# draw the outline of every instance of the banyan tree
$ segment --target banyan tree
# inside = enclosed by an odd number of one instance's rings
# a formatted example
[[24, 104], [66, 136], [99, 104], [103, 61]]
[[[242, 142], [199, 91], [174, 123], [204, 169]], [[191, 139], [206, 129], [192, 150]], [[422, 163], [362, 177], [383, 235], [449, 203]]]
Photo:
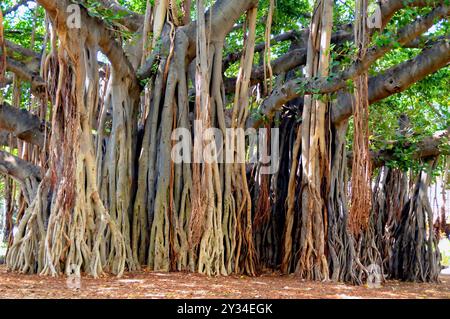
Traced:
[[[448, 15], [450, 7], [447, 1], [421, 0], [354, 1], [304, 0], [143, 0], [125, 1], [103, 0], [33, 0], [27, 1], [2, 1], [0, 20], [0, 81], [1, 85], [0, 128], [3, 137], [0, 161], [6, 209], [7, 268], [12, 271], [50, 275], [83, 273], [96, 277], [106, 272], [119, 275], [146, 267], [155, 271], [187, 271], [213, 275], [244, 274], [254, 276], [270, 269], [307, 279], [365, 283], [375, 265], [386, 278], [416, 281], [437, 281], [440, 270], [440, 253], [437, 245], [445, 224], [445, 213], [436, 218], [427, 190], [439, 174], [448, 187], [449, 122], [448, 95], [450, 51]], [[272, 163], [259, 156], [252, 161], [251, 135], [229, 133], [254, 131]], [[203, 158], [207, 152], [214, 155], [211, 161]], [[390, 128], [380, 127], [389, 118]], [[190, 148], [178, 149], [181, 141]]]

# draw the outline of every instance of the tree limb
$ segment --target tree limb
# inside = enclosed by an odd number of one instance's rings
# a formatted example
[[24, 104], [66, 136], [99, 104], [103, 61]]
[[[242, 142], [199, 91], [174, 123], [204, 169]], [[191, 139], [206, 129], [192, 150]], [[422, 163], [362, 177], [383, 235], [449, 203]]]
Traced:
[[[298, 39], [302, 38], [309, 33], [304, 30], [299, 31], [295, 30], [291, 30], [284, 33], [274, 36], [271, 40], [271, 46], [280, 42]], [[242, 50], [237, 52], [233, 52], [227, 55], [223, 60], [223, 69], [225, 70], [233, 63], [241, 59], [242, 54]], [[260, 52], [265, 49], [265, 42], [262, 42], [255, 45], [254, 52]]]
[[8, 49], [7, 52], [9, 56], [11, 52], [15, 52], [20, 54], [25, 57], [31, 58], [40, 61], [41, 54], [40, 56], [40, 54], [30, 49], [24, 47], [13, 42], [7, 40], [6, 39], [5, 44]]
[[6, 17], [6, 15], [16, 11], [22, 6], [27, 4], [29, 2], [34, 2], [34, 0], [21, 0], [15, 5], [11, 7], [6, 9], [3, 13]]
[[42, 179], [41, 178], [41, 171], [39, 167], [19, 158], [8, 153], [0, 150], [0, 173], [8, 175], [16, 180], [21, 183], [25, 183], [25, 180], [30, 177], [34, 177], [38, 180]]
[[[82, 18], [83, 24], [82, 28], [89, 30], [87, 34], [91, 41], [98, 43], [100, 51], [105, 54], [116, 72], [124, 77], [128, 76], [131, 80], [133, 89], [140, 91], [139, 83], [136, 76], [136, 73], [127, 56], [122, 46], [115, 39], [117, 38], [117, 34], [112, 30], [101, 20], [95, 17], [89, 15], [86, 8], [80, 6], [80, 11]], [[49, 0], [36, 0], [45, 9], [56, 26], [64, 29], [63, 34], [67, 32], [67, 27], [65, 23], [70, 15], [67, 11], [67, 7], [72, 3], [68, 0], [61, 0], [57, 1]]]
[[110, 10], [115, 14], [122, 13], [127, 13], [124, 16], [116, 20], [120, 24], [121, 24], [127, 28], [131, 31], [135, 32], [143, 25], [144, 21], [144, 16], [128, 9], [112, 1], [108, 0], [97, 0], [103, 7]]
[[[443, 130], [436, 132], [431, 136], [426, 137], [417, 144], [415, 150], [412, 155], [413, 159], [418, 159], [425, 158], [434, 157], [438, 156], [441, 152], [440, 146], [447, 141], [450, 136], [450, 128], [446, 129], [448, 130]], [[395, 159], [395, 153], [393, 149], [383, 149], [373, 153], [371, 157], [374, 167], [379, 167], [388, 161]], [[411, 147], [411, 145], [396, 145], [399, 147], [406, 148]]]
[[[278, 58], [271, 62], [273, 75], [277, 75], [286, 72], [306, 63], [306, 49], [295, 49], [290, 51], [284, 55]], [[259, 66], [252, 69], [251, 81], [251, 85], [254, 85], [260, 82], [264, 79], [264, 66]], [[236, 78], [225, 78], [224, 83], [226, 92], [233, 92], [236, 84]]]
[[39, 74], [39, 73], [35, 71], [28, 68], [27, 65], [19, 61], [17, 61], [7, 56], [6, 61], [7, 62], [6, 67], [7, 71], [15, 73], [19, 78], [23, 80], [31, 83], [31, 88], [33, 92], [38, 96], [45, 92], [45, 88], [46, 86], [45, 82]]
[[[416, 7], [435, 6], [440, 2], [438, 1], [414, 0], [409, 2], [396, 0], [390, 0], [392, 1], [382, 2], [380, 7], [381, 13], [382, 26], [384, 28], [396, 12], [406, 7]], [[301, 41], [306, 48], [307, 41], [309, 36], [309, 28], [301, 30], [291, 30], [275, 36], [271, 40], [271, 45], [281, 42], [292, 40]], [[352, 23], [340, 26], [338, 31], [334, 32], [331, 39], [331, 43], [338, 43], [346, 40], [351, 41], [353, 40], [353, 26]], [[239, 51], [240, 52], [232, 52], [223, 59], [224, 70], [228, 68], [233, 63], [239, 60], [243, 52]], [[263, 42], [255, 45], [255, 52], [261, 52], [265, 47], [265, 43]], [[233, 30], [237, 27], [235, 26]]]
[[[39, 95], [45, 91], [45, 87], [46, 85], [39, 72], [41, 55], [30, 49], [21, 46], [17, 44], [10, 41], [5, 41], [7, 49], [7, 70], [16, 74], [20, 79], [31, 83], [32, 91], [37, 95]], [[14, 58], [14, 53], [19, 54], [24, 58], [19, 61], [17, 58]]]
[[426, 6], [433, 7], [438, 4], [442, 4], [445, 2], [441, 0], [412, 0], [408, 1], [400, 0], [389, 0], [391, 1], [382, 2], [380, 7], [381, 11], [382, 21], [382, 30], [391, 19], [395, 13], [404, 8], [409, 7], [428, 7]]
[[[210, 37], [210, 42], [219, 41], [223, 41], [223, 39], [232, 29], [235, 21], [246, 11], [253, 6], [257, 5], [258, 1], [256, 0], [217, 0], [211, 8], [206, 14], [206, 25], [208, 25], [207, 31]], [[196, 52], [196, 40], [197, 24], [195, 20], [188, 25], [178, 28], [176, 32], [183, 32], [187, 36], [189, 43], [187, 55], [187, 62], [191, 61], [195, 58]], [[143, 80], [151, 74], [152, 60], [156, 58], [152, 54], [142, 68], [137, 72], [140, 80]]]
[[[369, 82], [369, 103], [374, 103], [396, 93], [402, 92], [418, 81], [435, 72], [441, 68], [446, 66], [450, 61], [450, 46], [449, 39], [444, 39], [433, 45], [432, 47], [424, 49], [420, 54], [413, 58], [389, 69], [382, 74], [370, 77]], [[352, 113], [351, 101], [352, 97], [348, 92], [340, 92], [338, 95], [337, 102], [333, 104], [332, 113], [332, 122], [337, 123], [350, 117]]]
[[[402, 92], [415, 83], [450, 63], [450, 45], [448, 39], [444, 39], [425, 49], [414, 58], [388, 69], [382, 74], [375, 76], [369, 77], [369, 103], [371, 104], [376, 102], [396, 93]], [[336, 124], [348, 118], [352, 115], [352, 94], [342, 90], [338, 94], [337, 99], [333, 104], [331, 111], [332, 122]], [[280, 103], [274, 103], [275, 107], [262, 109], [262, 113], [269, 118], [272, 118], [276, 112], [280, 110], [283, 104], [292, 99], [288, 99]], [[261, 123], [260, 119], [252, 123], [250, 119], [249, 126], [258, 127]]]
[[[323, 94], [335, 92], [346, 87], [348, 79], [351, 79], [370, 67], [370, 65], [389, 51], [394, 47], [394, 40], [390, 43], [381, 47], [373, 47], [369, 49], [365, 59], [362, 61], [357, 61], [346, 70], [340, 73], [338, 76], [331, 79], [329, 78], [308, 79], [304, 78], [290, 80], [280, 87], [275, 89], [269, 97], [265, 100], [261, 106], [261, 112], [269, 117], [274, 114], [273, 110], [277, 110], [285, 103], [295, 98], [305, 94]], [[399, 31], [396, 41], [401, 45], [408, 43], [430, 28], [434, 24], [436, 19], [446, 17], [450, 11], [450, 6], [443, 5], [436, 8], [423, 18], [419, 17], [412, 23], [408, 25]]]
[[25, 110], [15, 108], [5, 103], [0, 104], [0, 130], [6, 131], [11, 133], [18, 138], [31, 144], [43, 147], [45, 139], [45, 126], [38, 117]]

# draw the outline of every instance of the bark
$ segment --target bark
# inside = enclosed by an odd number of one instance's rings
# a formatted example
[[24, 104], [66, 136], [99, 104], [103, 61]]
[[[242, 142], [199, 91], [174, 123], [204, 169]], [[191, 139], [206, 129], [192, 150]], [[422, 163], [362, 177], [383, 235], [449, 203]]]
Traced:
[[[382, 75], [373, 76], [369, 78], [369, 103], [371, 104], [396, 93], [402, 92], [418, 81], [435, 72], [446, 65], [450, 61], [449, 44], [447, 40], [443, 40], [424, 50], [414, 58], [404, 62], [387, 70]], [[276, 88], [271, 96], [266, 99], [261, 106], [261, 112], [270, 118], [281, 109], [282, 105], [298, 96], [296, 83], [291, 81], [279, 88]], [[346, 119], [352, 115], [351, 93], [343, 91], [338, 91], [338, 95], [336, 101], [333, 105], [331, 119], [333, 123], [337, 123]], [[260, 121], [255, 121], [249, 124], [255, 127], [259, 125]]]
[[440, 271], [440, 255], [438, 245], [438, 240], [435, 235], [433, 229], [433, 216], [427, 193], [427, 188], [431, 182], [430, 173], [432, 168], [435, 164], [435, 160], [431, 160], [427, 164], [426, 170], [419, 173], [409, 200], [405, 205], [402, 210], [399, 223], [394, 232], [394, 242], [390, 264], [390, 277], [392, 278], [417, 282], [437, 282]]
[[0, 151], [0, 169], [2, 173], [8, 175], [12, 177], [18, 181], [24, 183], [26, 179], [34, 177], [38, 182], [41, 178], [41, 172], [40, 168], [28, 162], [3, 151]]
[[[269, 116], [273, 113], [274, 109], [278, 109], [282, 105], [288, 101], [303, 94], [319, 93], [323, 94], [335, 92], [345, 88], [347, 84], [347, 80], [359, 75], [369, 68], [371, 64], [391, 50], [396, 42], [401, 45], [408, 43], [415, 38], [428, 30], [433, 24], [435, 20], [445, 18], [449, 13], [450, 7], [445, 5], [440, 5], [434, 9], [424, 17], [419, 17], [412, 23], [406, 26], [399, 31], [395, 40], [385, 46], [369, 48], [367, 54], [363, 60], [354, 62], [350, 67], [331, 79], [327, 77], [320, 77], [312, 79], [302, 78], [288, 81], [283, 85], [275, 90], [269, 98], [265, 100], [262, 106], [262, 112]], [[438, 60], [444, 59], [448, 62], [448, 52], [442, 57], [434, 57]], [[448, 42], [444, 41], [440, 43], [444, 45]], [[369, 90], [369, 102], [371, 92]]]
[[6, 56], [6, 68], [7, 70], [16, 74], [22, 79], [31, 83], [32, 89], [34, 93], [38, 96], [40, 96], [44, 93], [45, 89], [45, 82], [36, 71], [30, 69], [23, 63], [10, 58]]
[[[50, 139], [50, 146], [53, 151], [50, 155], [50, 167], [38, 188], [36, 197], [32, 202], [20, 222], [19, 229], [7, 257], [7, 264], [10, 269], [54, 275], [64, 272], [69, 275], [73, 270], [78, 274], [83, 270], [96, 277], [106, 269], [118, 274], [123, 274], [127, 252], [124, 239], [119, 229], [105, 208], [100, 198], [96, 178], [95, 155], [91, 125], [94, 108], [97, 107], [98, 81], [97, 51], [100, 46], [110, 58], [113, 66], [119, 66], [119, 71], [126, 70], [129, 64], [119, 65], [122, 59], [119, 50], [113, 43], [102, 41], [101, 34], [109, 32], [100, 28], [101, 24], [87, 16], [84, 11], [82, 16], [84, 27], [80, 30], [68, 29], [66, 24], [56, 21], [66, 21], [66, 11], [61, 9], [68, 3], [40, 1], [53, 19], [54, 27], [60, 38], [61, 46], [58, 50], [58, 77], [55, 102], [52, 114], [52, 135]], [[106, 230], [109, 234], [108, 246], [104, 238]]]
[[[359, 75], [354, 79], [355, 85], [353, 104], [353, 120], [354, 124], [353, 137], [353, 153], [351, 187], [350, 216], [349, 228], [357, 238], [362, 230], [366, 230], [368, 225], [368, 220], [371, 208], [371, 179], [372, 171], [369, 146], [369, 114], [368, 91], [368, 75], [367, 71]], [[365, 59], [367, 52], [367, 48], [369, 39], [367, 27], [368, 13], [368, 4], [366, 0], [357, 0], [355, 3], [355, 43], [358, 48], [357, 59], [361, 61]]]
[[[255, 275], [256, 271], [256, 258], [252, 232], [252, 203], [248, 186], [245, 163], [243, 160], [245, 156], [245, 137], [241, 134], [237, 134], [229, 144], [234, 145], [233, 164], [225, 168], [225, 215], [230, 215], [230, 220], [225, 222], [230, 227], [235, 219], [235, 227], [229, 235], [231, 238], [231, 250], [228, 255], [227, 262], [228, 272], [233, 261], [232, 255], [234, 259], [234, 271], [238, 273], [244, 271], [248, 274]], [[257, 8], [252, 8], [247, 12], [248, 36], [244, 44], [244, 53], [241, 60], [241, 64], [238, 75], [238, 80], [235, 93], [231, 121], [231, 128], [243, 131], [248, 116], [250, 80], [254, 53], [256, 21]]]
[[380, 170], [380, 172], [376, 179], [373, 195], [373, 208], [372, 212], [374, 223], [374, 233], [376, 246], [381, 255], [382, 263], [381, 265], [384, 273], [388, 274], [391, 266], [391, 261], [393, 257], [393, 248], [395, 244], [395, 231], [399, 225], [401, 220], [402, 210], [408, 200], [409, 194], [408, 179], [406, 173], [397, 169], [393, 169], [383, 166]]
[[6, 50], [4, 33], [3, 18], [3, 14], [1, 9], [0, 12], [0, 55], [1, 53], [0, 60], [0, 84], [2, 87], [5, 80], [6, 58]]
[[[331, 83], [327, 82], [330, 44], [351, 38], [348, 25], [332, 35], [332, 1], [324, 0], [318, 2], [311, 29], [278, 36], [274, 41], [293, 40], [293, 50], [276, 60], [253, 67], [254, 53], [263, 51], [270, 57], [270, 14], [263, 44], [256, 44], [257, 1], [219, 0], [205, 13], [203, 0], [197, 0], [197, 20], [190, 23], [187, 15], [180, 22], [177, 1], [156, 1], [153, 8], [147, 7], [145, 16], [129, 12], [113, 25], [135, 32], [131, 41], [119, 39], [116, 32], [82, 8], [82, 29], [71, 29], [66, 26], [68, 0], [57, 1], [39, 0], [53, 23], [49, 34], [51, 52], [43, 57], [13, 43], [8, 43], [8, 66], [18, 77], [31, 82], [34, 95], [50, 98], [41, 102], [37, 116], [3, 105], [0, 109], [0, 128], [27, 142], [25, 146], [18, 142], [19, 151], [29, 162], [0, 152], [0, 171], [25, 183], [34, 178], [24, 214], [19, 213], [18, 234], [11, 244], [7, 259], [9, 270], [52, 275], [85, 272], [95, 277], [106, 271], [118, 274], [145, 266], [158, 271], [193, 271], [210, 275], [246, 274], [255, 275], [264, 268], [281, 268], [285, 273], [296, 272], [307, 279], [348, 281], [362, 285], [367, 278], [369, 263], [381, 263], [401, 280], [412, 274], [398, 272], [396, 259], [427, 255], [430, 262], [414, 263], [414, 268], [436, 264], [428, 248], [414, 255], [393, 246], [397, 239], [409, 240], [418, 228], [423, 235], [423, 227], [408, 228], [403, 219], [393, 217], [404, 200], [394, 196], [382, 198], [382, 192], [399, 189], [399, 177], [392, 172], [381, 176], [374, 200], [377, 206], [370, 214], [367, 232], [356, 238], [348, 231], [349, 223], [346, 142], [347, 119], [352, 114], [351, 95], [343, 91], [346, 80], [362, 74], [374, 61], [393, 48], [391, 44], [369, 52]], [[282, 135], [280, 171], [271, 176], [262, 174], [262, 163], [250, 168], [242, 161], [247, 152], [244, 136], [233, 136], [221, 145], [212, 142], [212, 133], [202, 140], [204, 129], [217, 126], [224, 135], [227, 128], [244, 129], [254, 104], [252, 88], [264, 78], [264, 94], [272, 93], [261, 108], [272, 115], [286, 102], [285, 112], [276, 115], [281, 121]], [[441, 38], [413, 59], [369, 80], [368, 101], [373, 102], [403, 89], [449, 63], [448, 40]], [[212, 146], [211, 152], [232, 156], [234, 163], [174, 161], [171, 152], [176, 140], [171, 133], [177, 128], [186, 130], [196, 152]], [[420, 21], [415, 21], [398, 33], [398, 41], [408, 46], [436, 21], [448, 15], [448, 8], [441, 4]], [[223, 59], [224, 38], [245, 13], [243, 51]], [[444, 134], [418, 144], [417, 157], [435, 155]], [[384, 24], [406, 4], [401, 1], [393, 0], [381, 4]], [[238, 80], [223, 80], [224, 65], [240, 59]], [[307, 79], [294, 80], [287, 74], [288, 82], [282, 86], [285, 73], [306, 63]], [[407, 218], [415, 223], [417, 212], [423, 215], [425, 201], [413, 198], [414, 208]], [[124, 10], [117, 2], [102, 0], [101, 5], [117, 13]], [[320, 92], [339, 92], [336, 102], [310, 94]], [[51, 128], [44, 122], [47, 103], [51, 104]], [[433, 280], [435, 273], [425, 271], [413, 279]], [[100, 66], [96, 56], [100, 50], [111, 63]], [[393, 154], [382, 150], [378, 155], [382, 163]], [[205, 124], [199, 132], [194, 126], [196, 118]], [[184, 13], [190, 11], [190, 1], [183, 1]], [[234, 100], [227, 104], [227, 94], [234, 90]], [[421, 250], [430, 241], [416, 241]], [[305, 99], [287, 103], [290, 99], [304, 95]], [[423, 1], [413, 1], [412, 6], [425, 6]], [[195, 104], [189, 100], [190, 91], [195, 93]], [[30, 145], [40, 146], [40, 155]], [[35, 166], [39, 158], [42, 169]]]
[[12, 107], [5, 102], [0, 105], [0, 129], [9, 132], [18, 138], [29, 143], [40, 147], [44, 146], [46, 128], [48, 130], [48, 124], [44, 123], [36, 116], [25, 110]]
[[[327, 209], [325, 195], [328, 190], [327, 186], [329, 173], [326, 162], [328, 161], [328, 135], [327, 131], [328, 101], [317, 100], [310, 95], [306, 95], [303, 110], [301, 127], [298, 131], [293, 153], [294, 159], [291, 170], [289, 191], [295, 191], [294, 185], [296, 178], [297, 164], [296, 159], [300, 151], [301, 157], [301, 185], [300, 196], [301, 200], [300, 217], [300, 238], [298, 260], [292, 260], [292, 256], [297, 252], [292, 252], [293, 198], [293, 194], [288, 194], [288, 208], [286, 218], [282, 270], [288, 272], [292, 261], [299, 275], [306, 279], [323, 280], [329, 279], [329, 272], [327, 260], [325, 254], [325, 241], [327, 229]], [[333, 3], [329, 1], [318, 1], [315, 5], [315, 12], [312, 19], [311, 27], [312, 31], [309, 38], [306, 71], [306, 77], [311, 78], [319, 76], [327, 76], [329, 63], [329, 49], [331, 37]]]
[[[241, 249], [251, 250], [251, 233], [249, 233], [249, 206], [242, 216], [243, 229], [237, 233], [230, 233], [229, 225], [233, 223], [227, 212], [227, 190], [222, 202], [222, 187], [231, 191], [231, 184], [222, 185], [224, 169], [215, 162], [198, 168], [207, 173], [200, 183], [203, 187], [200, 199], [198, 190], [194, 191], [194, 170], [195, 166], [185, 163], [172, 164], [170, 150], [172, 129], [195, 127], [188, 117], [189, 107], [187, 99], [188, 64], [196, 54], [202, 60], [201, 76], [197, 77], [196, 84], [206, 80], [211, 85], [200, 85], [203, 91], [201, 101], [211, 100], [210, 112], [205, 103], [200, 103], [201, 107], [195, 114], [204, 120], [219, 127], [225, 132], [225, 120], [223, 115], [224, 97], [222, 86], [222, 54], [224, 37], [240, 14], [253, 5], [254, 1], [218, 1], [206, 15], [203, 24], [202, 19], [174, 31], [170, 21], [166, 23], [165, 39], [172, 40], [164, 43], [159, 62], [159, 69], [152, 81], [154, 87], [151, 107], [152, 112], [146, 122], [141, 167], [148, 172], [148, 179], [143, 181], [138, 187], [139, 196], [136, 200], [140, 210], [148, 210], [148, 222], [151, 226], [148, 265], [154, 270], [187, 269], [211, 274], [225, 274], [234, 271], [253, 271], [251, 261], [253, 257], [245, 252], [246, 257], [240, 257]], [[204, 37], [209, 45], [208, 49], [198, 52], [197, 31], [200, 32], [201, 25], [208, 26], [211, 22], [211, 28], [206, 28]], [[192, 236], [196, 224], [195, 220], [203, 220], [198, 235]], [[145, 209], [143, 194], [148, 190], [148, 199]], [[152, 74], [141, 69], [138, 74]], [[150, 161], [147, 168], [145, 162], [147, 155]], [[198, 247], [196, 244], [195, 236], [199, 236]], [[227, 248], [221, 248], [223, 239]], [[209, 204], [194, 204], [198, 201]], [[189, 244], [189, 237], [194, 238]]]
[[348, 176], [346, 151], [345, 147], [346, 143], [345, 137], [347, 132], [348, 124], [347, 120], [332, 126], [331, 134], [332, 138], [331, 143], [331, 148], [330, 191], [327, 199], [328, 219], [328, 253], [330, 272], [330, 279], [334, 281], [342, 281], [360, 284], [364, 282], [362, 277], [364, 268], [358, 257], [357, 244], [353, 235], [349, 230], [348, 183]]

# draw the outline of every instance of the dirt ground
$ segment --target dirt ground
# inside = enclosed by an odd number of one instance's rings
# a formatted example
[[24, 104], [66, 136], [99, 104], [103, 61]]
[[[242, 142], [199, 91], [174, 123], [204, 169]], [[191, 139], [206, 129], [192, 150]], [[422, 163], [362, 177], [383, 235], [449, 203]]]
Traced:
[[[8, 272], [3, 264], [0, 268], [0, 298], [307, 298], [339, 298], [343, 299], [356, 298], [443, 298], [450, 299], [450, 275], [441, 276], [441, 284], [416, 284], [393, 281], [389, 281], [380, 288], [369, 288], [365, 286], [358, 287], [344, 284], [308, 282], [292, 276], [282, 276], [275, 274], [267, 274], [257, 277], [235, 276], [210, 278], [199, 274], [183, 273], [161, 273], [144, 271], [125, 274], [121, 279], [110, 275], [97, 279], [82, 277], [80, 283], [70, 282], [64, 277], [53, 278], [34, 275], [24, 275]], [[68, 288], [78, 286], [79, 288]]]

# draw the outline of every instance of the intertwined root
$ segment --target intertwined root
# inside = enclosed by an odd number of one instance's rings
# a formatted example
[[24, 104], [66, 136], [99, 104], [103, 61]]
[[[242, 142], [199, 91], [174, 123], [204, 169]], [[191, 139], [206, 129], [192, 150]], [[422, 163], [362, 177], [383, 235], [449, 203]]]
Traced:
[[[245, 137], [236, 135], [215, 152], [234, 158], [234, 164], [202, 163], [174, 163], [171, 156], [173, 129], [182, 128], [194, 133], [194, 146], [204, 146], [205, 141], [196, 142], [202, 133], [194, 130], [193, 118], [203, 121], [203, 129], [218, 126], [225, 137], [227, 128], [245, 129], [250, 105], [249, 92], [256, 37], [256, 7], [250, 9], [247, 14], [244, 46], [229, 124], [225, 119], [226, 99], [222, 75], [223, 37], [208, 37], [203, 2], [198, 0], [196, 96], [195, 107], [189, 104], [189, 66], [190, 45], [186, 28], [175, 28], [175, 17], [168, 15], [165, 1], [158, 2], [153, 26], [154, 70], [146, 89], [143, 106], [140, 111], [140, 88], [135, 77], [136, 61], [144, 63], [146, 55], [130, 54], [130, 58], [113, 54], [111, 37], [101, 38], [98, 21], [92, 24], [85, 14], [86, 22], [78, 32], [54, 21], [61, 44], [52, 43], [53, 52], [45, 64], [53, 66], [44, 73], [52, 75], [48, 85], [53, 104], [48, 171], [38, 187], [34, 180], [27, 181], [24, 194], [30, 204], [20, 222], [6, 260], [10, 270], [49, 275], [67, 274], [85, 272], [96, 277], [107, 271], [120, 275], [126, 270], [134, 270], [146, 264], [153, 270], [186, 270], [213, 275], [236, 273], [257, 274], [258, 261], [275, 269], [280, 263], [283, 273], [296, 272], [307, 279], [346, 281], [361, 284], [368, 278], [370, 265], [382, 265], [383, 270], [389, 269], [394, 278], [425, 281], [437, 280], [438, 252], [431, 228], [431, 212], [425, 190], [428, 182], [421, 181], [400, 215], [392, 212], [402, 209], [404, 201], [394, 197], [380, 198], [383, 192], [393, 193], [406, 186], [382, 180], [374, 198], [375, 208], [367, 216], [367, 183], [370, 170], [354, 171], [353, 186], [361, 183], [351, 195], [364, 201], [352, 205], [353, 213], [349, 213], [347, 194], [346, 120], [336, 127], [330, 120], [330, 103], [309, 95], [305, 97], [301, 124], [292, 119], [284, 136], [285, 160], [281, 179], [261, 176], [257, 168], [253, 179], [248, 179], [246, 165], [240, 160], [246, 156]], [[332, 1], [320, 0], [314, 15], [306, 69], [308, 78], [328, 76]], [[367, 161], [367, 110], [363, 109], [356, 126], [363, 131], [357, 138], [355, 150], [361, 150], [362, 157], [354, 157], [357, 168]], [[101, 98], [97, 53], [101, 45], [111, 61], [111, 74], [106, 78]], [[367, 78], [361, 77], [358, 92], [361, 101], [367, 97]], [[144, 126], [142, 141], [138, 136], [137, 122]], [[264, 61], [265, 76], [271, 78], [270, 66]], [[259, 198], [256, 205], [250, 194], [255, 188]], [[230, 155], [228, 142], [238, 147]], [[265, 37], [270, 40], [270, 17]], [[265, 91], [270, 90], [270, 79], [265, 80]], [[164, 40], [161, 48], [155, 48], [160, 38]], [[145, 43], [137, 45], [145, 52]], [[391, 228], [385, 232], [381, 229], [383, 225]], [[395, 209], [388, 205], [398, 201]], [[150, 21], [147, 10], [146, 25]]]
[[[402, 209], [401, 218], [394, 234], [395, 239], [392, 251], [392, 256], [390, 266], [390, 277], [403, 280], [418, 282], [437, 282], [440, 271], [440, 255], [438, 246], [438, 242], [433, 230], [433, 216], [427, 193], [427, 189], [430, 182], [430, 173], [422, 171], [418, 177], [412, 194], [409, 200]], [[429, 163], [429, 170], [433, 167], [434, 163]]]

